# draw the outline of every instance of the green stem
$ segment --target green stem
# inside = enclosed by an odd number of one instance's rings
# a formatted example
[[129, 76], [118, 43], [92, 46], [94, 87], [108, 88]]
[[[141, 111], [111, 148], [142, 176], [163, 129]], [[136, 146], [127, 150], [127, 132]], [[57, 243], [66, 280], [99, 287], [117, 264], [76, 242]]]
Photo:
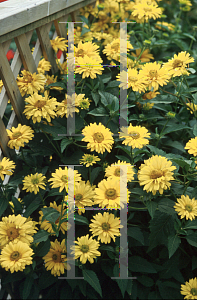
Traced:
[[131, 165], [133, 165], [133, 150], [131, 145], [131, 152], [130, 157]]
[[89, 179], [91, 186], [92, 184], [91, 171], [91, 166], [89, 166]]
[[162, 134], [169, 121], [169, 120], [168, 118], [159, 136], [159, 138], [156, 144], [156, 148], [157, 147], [161, 137], [162, 137]]
[[86, 78], [85, 78], [82, 84], [81, 90], [81, 94], [86, 80]]
[[40, 199], [41, 197], [42, 205], [46, 204], [44, 202], [44, 200], [39, 190]]
[[50, 139], [47, 134], [43, 131], [42, 131], [50, 142], [55, 150], [59, 157], [62, 158], [62, 155], [58, 150], [54, 144]]

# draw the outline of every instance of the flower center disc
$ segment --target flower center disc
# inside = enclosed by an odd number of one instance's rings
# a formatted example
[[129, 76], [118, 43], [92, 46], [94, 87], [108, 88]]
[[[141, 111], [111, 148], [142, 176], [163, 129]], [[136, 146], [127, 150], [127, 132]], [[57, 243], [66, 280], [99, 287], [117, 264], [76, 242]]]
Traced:
[[68, 182], [68, 177], [65, 175], [64, 174], [61, 178], [62, 181], [66, 183]]
[[93, 138], [95, 142], [95, 140], [99, 143], [101, 143], [104, 139], [104, 137], [102, 133], [101, 132], [97, 132], [93, 134]]
[[34, 178], [30, 181], [34, 184], [38, 184], [39, 183], [39, 179], [38, 178]]
[[153, 79], [155, 77], [157, 77], [157, 71], [156, 70], [153, 70], [149, 71], [149, 76]]
[[194, 296], [197, 295], [197, 288], [192, 288], [191, 290], [191, 294]]
[[105, 193], [106, 197], [113, 200], [117, 198], [116, 191], [114, 188], [111, 188], [107, 189]]
[[192, 212], [193, 208], [192, 205], [187, 204], [185, 207], [185, 208], [188, 212]]
[[130, 131], [129, 136], [132, 137], [134, 139], [138, 139], [140, 136], [141, 135], [137, 132], [133, 132], [135, 131], [131, 132]]
[[119, 168], [121, 167], [117, 168], [116, 167], [114, 174], [115, 176], [119, 177], [123, 175], [123, 173], [122, 169]]
[[9, 238], [10, 242], [11, 241], [15, 239], [19, 236], [18, 229], [17, 229], [13, 227], [11, 228], [8, 230], [7, 229], [7, 234]]
[[137, 77], [131, 76], [129, 76], [128, 79], [128, 81], [136, 82], [138, 80]]
[[156, 179], [163, 176], [163, 172], [160, 170], [153, 170], [151, 173], [150, 179], [151, 178], [152, 179]]
[[84, 55], [84, 50], [83, 49], [79, 49], [76, 54], [78, 54], [75, 56], [79, 56], [83, 57]]
[[46, 103], [46, 100], [39, 100], [33, 105], [38, 108], [42, 108]]
[[182, 67], [183, 63], [181, 60], [175, 59], [172, 65], [174, 69], [177, 68], [178, 68]]
[[83, 196], [81, 194], [77, 194], [75, 197], [75, 200], [78, 201], [82, 200]]
[[57, 252], [53, 254], [52, 257], [53, 261], [57, 263], [58, 263], [62, 262], [61, 255], [61, 253], [59, 252]]
[[21, 137], [21, 132], [18, 131], [12, 134], [12, 135], [14, 139], [17, 139], [20, 135]]
[[12, 252], [12, 254], [10, 255], [10, 259], [13, 261], [15, 261], [19, 260], [20, 256], [20, 253], [17, 251], [16, 251]]
[[83, 253], [87, 253], [89, 250], [89, 246], [87, 245], [83, 245], [81, 246], [81, 250]]
[[118, 51], [120, 46], [119, 43], [114, 43], [111, 47], [112, 49]]
[[102, 223], [102, 228], [104, 231], [108, 231], [110, 227], [109, 223]]

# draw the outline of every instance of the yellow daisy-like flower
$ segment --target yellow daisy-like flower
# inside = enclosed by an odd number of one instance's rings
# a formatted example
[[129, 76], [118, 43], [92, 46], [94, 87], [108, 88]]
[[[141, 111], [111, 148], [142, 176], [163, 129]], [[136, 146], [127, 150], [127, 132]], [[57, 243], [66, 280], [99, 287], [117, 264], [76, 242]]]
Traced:
[[93, 237], [96, 236], [98, 236], [98, 240], [101, 240], [101, 243], [105, 243], [106, 244], [111, 242], [111, 238], [115, 243], [115, 236], [120, 236], [119, 228], [121, 228], [124, 226], [120, 225], [120, 218], [116, 218], [113, 213], [104, 212], [102, 216], [101, 212], [96, 215], [92, 217], [95, 218], [90, 221], [93, 222], [89, 225], [90, 229], [91, 232], [92, 230]]
[[110, 60], [114, 59], [118, 61], [120, 61], [120, 52], [123, 52], [123, 49], [120, 47], [123, 46], [123, 48], [126, 46], [128, 52], [131, 49], [133, 49], [133, 47], [130, 43], [129, 41], [126, 41], [122, 39], [118, 38], [117, 38], [107, 45], [105, 47], [103, 51], [104, 54], [106, 54], [108, 59]]
[[0, 258], [0, 263], [2, 268], [5, 268], [6, 271], [10, 271], [11, 273], [15, 272], [22, 271], [25, 269], [26, 265], [31, 265], [32, 263], [32, 256], [34, 253], [32, 249], [25, 243], [19, 241], [16, 243], [11, 242], [4, 247], [1, 253]]
[[192, 6], [192, 4], [190, 0], [178, 0], [181, 5]]
[[77, 112], [78, 114], [79, 110], [77, 107], [79, 106], [79, 101], [80, 95], [77, 95], [76, 93], [71, 95], [73, 96], [71, 98], [69, 95], [65, 94], [65, 98], [60, 104], [58, 101], [58, 105], [56, 111], [57, 116], [64, 117], [66, 114], [66, 118], [68, 118], [69, 114], [72, 118], [73, 117], [73, 113], [76, 112]]
[[94, 199], [94, 204], [99, 204], [99, 207], [110, 209], [117, 209], [124, 208], [124, 204], [125, 206], [129, 202], [129, 198], [130, 192], [126, 187], [127, 196], [125, 198], [125, 193], [124, 189], [120, 189], [120, 179], [116, 179], [111, 177], [106, 180], [105, 179], [100, 182], [99, 181], [98, 188], [95, 188], [96, 195]]
[[79, 258], [80, 256], [80, 260], [84, 265], [87, 261], [87, 260], [91, 263], [93, 263], [95, 258], [98, 256], [101, 256], [101, 253], [97, 250], [100, 245], [98, 241], [95, 241], [91, 236], [89, 239], [89, 234], [85, 235], [87, 236], [78, 237], [76, 242], [75, 240], [75, 243], [78, 245], [71, 246], [71, 250], [75, 250], [71, 252], [71, 254], [75, 254], [75, 259]]
[[78, 57], [82, 57], [83, 58], [86, 54], [89, 57], [96, 59], [101, 59], [99, 53], [99, 45], [98, 47], [95, 43], [89, 42], [82, 43], [82, 41], [81, 40], [77, 46], [71, 46], [71, 49], [74, 50], [75, 62], [77, 65], [77, 61]]
[[161, 26], [163, 26], [167, 27], [170, 31], [174, 31], [175, 27], [176, 26], [172, 24], [167, 22], [161, 22], [157, 21], [155, 27], [161, 30], [165, 31], [165, 28]]
[[45, 189], [46, 184], [45, 183], [46, 177], [41, 173], [35, 173], [37, 174], [33, 174], [25, 176], [23, 180], [23, 190], [26, 190], [28, 192], [34, 192], [34, 194], [37, 194], [39, 192], [39, 188]]
[[184, 299], [197, 299], [197, 279], [196, 277], [194, 278], [189, 280], [189, 282], [185, 282], [184, 286], [182, 283], [181, 287], [181, 291], [180, 293], [185, 296]]
[[148, 21], [148, 20], [153, 18], [154, 20], [160, 17], [162, 13], [161, 7], [160, 9], [156, 3], [150, 3], [150, 2], [145, 0], [140, 3], [135, 4], [132, 9], [132, 15], [133, 17], [137, 17], [140, 21], [140, 19], [144, 19], [147, 23]]
[[184, 149], [188, 150], [189, 155], [190, 154], [194, 154], [192, 155], [197, 156], [197, 137], [193, 138], [191, 138], [187, 143]]
[[150, 143], [149, 142], [148, 138], [150, 137], [150, 133], [148, 131], [145, 127], [137, 126], [133, 126], [131, 123], [127, 129], [127, 127], [123, 127], [121, 128], [122, 132], [120, 132], [120, 138], [124, 138], [125, 140], [121, 142], [126, 145], [130, 146], [134, 149], [135, 148], [139, 148], [140, 150], [144, 146]]
[[172, 59], [171, 59], [166, 63], [163, 66], [164, 69], [167, 69], [168, 72], [170, 72], [171, 76], [176, 77], [174, 76], [188, 75], [190, 74], [187, 69], [189, 67], [189, 63], [190, 63], [194, 62], [194, 58], [189, 56], [191, 55], [185, 51], [181, 51], [177, 56], [176, 53]]
[[51, 91], [52, 89], [55, 90], [63, 90], [63, 88], [59, 86], [50, 86], [49, 85], [53, 83], [56, 83], [57, 81], [57, 75], [55, 78], [54, 75], [48, 76], [50, 75], [45, 75], [46, 79], [46, 81], [45, 85], [47, 89], [48, 85]]
[[78, 97], [78, 103], [80, 108], [83, 109], [87, 109], [85, 110], [89, 109], [90, 103], [91, 102], [93, 102], [87, 98], [85, 98], [85, 94], [79, 94]]
[[80, 164], [82, 164], [86, 166], [87, 167], [91, 166], [97, 162], [98, 161], [100, 161], [100, 158], [97, 156], [88, 154], [84, 154], [82, 157], [82, 159], [80, 159]]
[[171, 77], [171, 76], [167, 71], [166, 73], [166, 69], [161, 67], [161, 65], [156, 62], [152, 63], [146, 63], [142, 68], [139, 73], [144, 79], [148, 79], [148, 85], [149, 89], [154, 88], [154, 91], [158, 90], [159, 86], [161, 86], [166, 85]]
[[[113, 164], [105, 169], [105, 176], [108, 177], [114, 178], [116, 179], [120, 179], [120, 177], [124, 179], [129, 182], [132, 182], [130, 181], [134, 180], [134, 174], [135, 174], [133, 166], [132, 166], [124, 161], [121, 162], [119, 159], [118, 162]], [[121, 168], [121, 164], [122, 165], [126, 166], [126, 168]], [[124, 172], [124, 169], [126, 169], [126, 172]]]
[[196, 218], [197, 214], [197, 201], [195, 198], [191, 199], [190, 199], [188, 195], [186, 196], [182, 195], [181, 198], [177, 199], [177, 202], [179, 202], [174, 206], [175, 210], [181, 218], [182, 220], [185, 216], [186, 220], [190, 219], [191, 221]]
[[55, 118], [56, 114], [55, 111], [58, 104], [56, 98], [50, 98], [47, 91], [44, 92], [44, 98], [43, 96], [36, 93], [35, 93], [24, 100], [29, 104], [25, 104], [25, 109], [23, 113], [25, 114], [27, 119], [33, 118], [32, 119], [33, 123], [39, 122], [40, 123], [42, 118], [46, 119], [49, 122], [51, 122], [51, 118]]
[[158, 92], [147, 92], [149, 93], [145, 93], [142, 97], [143, 100], [148, 100], [146, 99], [150, 100], [156, 97], [158, 93], [159, 94], [161, 93]]
[[143, 55], [139, 55], [141, 54], [141, 50], [143, 49], [137, 49], [136, 52], [137, 53], [131, 52], [131, 55], [137, 58], [140, 58], [138, 59], [142, 62], [148, 62], [152, 59], [154, 59], [153, 55], [150, 53], [149, 52], [150, 50], [149, 49], [145, 49], [142, 54]]
[[4, 157], [2, 160], [1, 162], [0, 160], [0, 174], [1, 180], [4, 180], [4, 175], [11, 175], [13, 174], [13, 170], [11, 169], [15, 169], [16, 166], [15, 163], [7, 158]]
[[[127, 89], [131, 87], [133, 91], [136, 91], [140, 93], [143, 92], [145, 92], [147, 85], [149, 84], [148, 79], [144, 78], [140, 75], [136, 69], [129, 68], [127, 72], [123, 71], [115, 77], [121, 82], [119, 86], [123, 88], [123, 89]], [[125, 78], [126, 80], [126, 81], [124, 80]]]
[[148, 102], [144, 104], [143, 105], [143, 109], [149, 111], [147, 110], [151, 110], [154, 105], [154, 103], [150, 103]]
[[82, 74], [82, 79], [87, 78], [85, 77], [90, 77], [93, 79], [97, 77], [97, 74], [101, 75], [104, 69], [101, 64], [102, 60], [95, 59], [86, 55], [83, 57], [79, 57], [77, 60], [77, 64], [75, 72], [76, 73]]
[[[41, 211], [39, 211], [40, 216], [39, 219], [40, 229], [46, 230], [47, 231], [52, 234], [55, 234], [51, 224], [49, 221], [45, 220], [42, 221], [43, 216], [43, 212]], [[67, 210], [67, 207], [65, 210], [65, 204], [63, 207], [63, 211], [62, 209], [62, 205], [61, 204], [57, 206], [57, 203], [54, 201], [52, 204], [51, 202], [49, 207], [51, 207], [58, 211], [61, 215], [61, 210], [62, 210], [62, 216], [61, 220], [66, 218], [66, 215], [64, 215]], [[60, 226], [60, 229], [64, 235], [66, 233], [64, 232], [68, 230], [66, 229], [70, 229], [70, 223], [66, 222], [62, 222]], [[56, 224], [58, 227], [59, 223], [60, 215], [59, 216], [55, 222], [55, 226]], [[47, 208], [47, 206], [42, 207], [45, 208]]]
[[189, 108], [190, 106], [190, 110], [188, 107], [188, 109], [192, 115], [194, 113], [197, 111], [197, 105], [192, 103], [188, 103], [186, 104]]
[[9, 148], [14, 149], [14, 148], [18, 150], [20, 146], [21, 147], [24, 147], [24, 143], [28, 143], [34, 136], [34, 132], [31, 128], [30, 126], [23, 125], [19, 124], [16, 128], [14, 127], [13, 126], [10, 130], [6, 129], [9, 139], [8, 146]]
[[39, 62], [37, 69], [38, 73], [40, 73], [44, 74], [46, 70], [47, 71], [50, 71], [51, 67], [51, 63], [48, 61], [44, 59], [46, 58], [42, 58]]
[[27, 94], [33, 95], [31, 94], [36, 93], [41, 90], [41, 92], [44, 88], [44, 87], [46, 80], [45, 76], [42, 74], [30, 73], [29, 71], [23, 70], [21, 72], [23, 76], [18, 76], [17, 79], [17, 84], [19, 88], [21, 95], [24, 96]]
[[59, 192], [62, 192], [64, 188], [68, 193], [68, 184], [70, 185], [74, 185], [74, 182], [79, 181], [81, 181], [81, 176], [76, 169], [75, 171], [74, 169], [74, 175], [73, 177], [69, 175], [69, 178], [68, 175], [68, 170], [72, 170], [72, 169], [65, 167], [65, 169], [62, 169], [60, 166], [59, 169], [56, 169], [55, 173], [52, 173], [52, 178], [51, 178], [47, 181], [51, 182], [52, 188], [56, 188], [60, 187]]
[[55, 242], [51, 242], [51, 246], [49, 251], [43, 258], [45, 265], [46, 270], [51, 270], [51, 274], [55, 276], [59, 276], [62, 274], [64, 274], [65, 270], [70, 270], [71, 268], [69, 264], [67, 262], [66, 252], [67, 252], [65, 243], [65, 239], [63, 239], [61, 243], [56, 239]]
[[59, 51], [57, 50], [60, 49], [62, 51], [67, 51], [67, 47], [66, 40], [63, 38], [61, 38], [57, 36], [55, 39], [51, 40], [50, 41], [52, 47], [55, 52]]
[[14, 243], [20, 241], [29, 245], [33, 242], [33, 237], [32, 237], [36, 232], [35, 227], [33, 223], [33, 221], [28, 221], [27, 218], [23, 217], [19, 214], [17, 216], [13, 215], [9, 215], [8, 217], [3, 217], [1, 222], [0, 223], [0, 248], [2, 248], [8, 243], [13, 241]]
[[161, 156], [155, 155], [148, 159], [143, 162], [145, 163], [140, 166], [140, 170], [138, 172], [138, 178], [140, 186], [144, 185], [143, 189], [147, 191], [148, 192], [152, 192], [154, 196], [158, 190], [160, 194], [163, 194], [163, 190], [169, 189], [171, 185], [170, 180], [174, 180], [172, 171], [176, 169], [176, 167], [172, 166], [172, 162], [167, 160], [167, 158]]
[[1, 93], [3, 86], [3, 82], [4, 81], [0, 80], [0, 93]]
[[82, 133], [85, 137], [81, 141], [88, 142], [87, 147], [87, 149], [90, 149], [91, 151], [95, 151], [103, 154], [105, 151], [106, 150], [111, 153], [112, 145], [114, 142], [111, 131], [103, 125], [100, 122], [98, 126], [96, 123], [91, 123], [91, 124], [87, 126], [82, 130]]

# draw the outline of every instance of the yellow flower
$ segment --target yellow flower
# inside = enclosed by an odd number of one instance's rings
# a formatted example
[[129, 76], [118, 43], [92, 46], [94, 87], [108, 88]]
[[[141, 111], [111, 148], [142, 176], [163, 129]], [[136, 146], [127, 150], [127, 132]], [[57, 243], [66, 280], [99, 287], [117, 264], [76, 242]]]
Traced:
[[79, 101], [80, 95], [77, 95], [76, 93], [71, 95], [73, 96], [71, 98], [69, 95], [65, 94], [65, 98], [60, 104], [58, 101], [58, 105], [56, 111], [57, 116], [64, 117], [66, 114], [66, 118], [68, 118], [69, 114], [72, 118], [74, 112], [79, 112], [79, 109], [77, 108], [79, 105]]
[[145, 49], [140, 57], [141, 51], [143, 49], [137, 49], [136, 52], [136, 54], [132, 52], [131, 51], [131, 55], [137, 58], [140, 56], [139, 60], [142, 62], [148, 62], [152, 59], [154, 59], [153, 55], [150, 53], [149, 52], [150, 50], [149, 49]]
[[57, 81], [57, 75], [55, 78], [54, 75], [48, 76], [50, 75], [45, 75], [46, 79], [47, 79], [45, 85], [47, 89], [48, 85], [51, 91], [52, 89], [57, 90], [63, 90], [63, 88], [59, 86], [49, 86], [50, 84], [58, 82]]
[[186, 218], [186, 220], [190, 219], [192, 221], [197, 215], [197, 200], [195, 198], [191, 199], [190, 199], [188, 195], [186, 196], [182, 195], [181, 198], [177, 199], [177, 202], [175, 206], [174, 205], [175, 210], [181, 217], [181, 219]]
[[195, 277], [194, 279], [190, 279], [189, 282], [185, 282], [184, 286], [182, 283], [181, 288], [181, 294], [185, 296], [184, 299], [197, 299], [197, 278]]
[[56, 98], [50, 98], [47, 91], [45, 91], [43, 96], [39, 95], [35, 93], [24, 100], [29, 104], [25, 104], [25, 109], [23, 113], [25, 114], [27, 119], [33, 118], [32, 119], [33, 123], [39, 122], [40, 124], [42, 118], [46, 119], [49, 122], [51, 122], [51, 118], [55, 118], [56, 115], [55, 111], [58, 104]]
[[82, 164], [86, 166], [87, 167], [91, 166], [98, 161], [100, 161], [100, 158], [97, 156], [92, 155], [88, 154], [84, 154], [82, 157], [82, 159], [80, 159], [80, 164]]
[[78, 45], [79, 46], [71, 46], [71, 49], [74, 50], [75, 62], [77, 65], [78, 58], [81, 57], [83, 58], [86, 54], [89, 57], [93, 58], [97, 60], [99, 60], [101, 59], [99, 53], [99, 45], [98, 47], [95, 43], [89, 42], [82, 43], [82, 41], [80, 41]]
[[38, 73], [40, 73], [44, 74], [46, 70], [47, 71], [50, 71], [51, 67], [51, 65], [49, 61], [45, 60], [45, 58], [42, 58], [39, 62], [37, 69]]
[[192, 6], [192, 4], [190, 0], [178, 0], [181, 5]]
[[[41, 211], [39, 211], [40, 216], [39, 219], [40, 229], [46, 230], [47, 231], [52, 234], [55, 234], [51, 224], [49, 221], [45, 220], [42, 221], [43, 216], [43, 212]], [[64, 235], [66, 230], [67, 232], [67, 229], [70, 229], [70, 223], [63, 221], [60, 226], [60, 230], [61, 230]], [[62, 205], [61, 204], [57, 206], [56, 202], [54, 201], [52, 204], [51, 202], [49, 207], [51, 207], [58, 211], [61, 214]], [[62, 216], [61, 220], [66, 218], [66, 214], [64, 213], [68, 210], [66, 209], [64, 204], [62, 212]], [[59, 216], [55, 222], [55, 226], [56, 224], [58, 227], [59, 223], [60, 215]], [[43, 208], [47, 208], [47, 206], [43, 206]]]
[[192, 114], [197, 111], [197, 105], [192, 103], [187, 103], [186, 105], [192, 109], [189, 109], [188, 107], [188, 109], [190, 112]]
[[27, 218], [23, 217], [19, 214], [17, 216], [13, 215], [9, 215], [8, 217], [3, 217], [1, 222], [0, 223], [0, 248], [2, 248], [11, 241], [15, 242], [20, 241], [24, 243], [30, 244], [34, 241], [32, 236], [36, 233], [35, 227], [33, 223], [33, 221], [28, 221]]
[[91, 237], [89, 239], [89, 234], [85, 235], [87, 236], [78, 237], [76, 242], [75, 240], [75, 243], [78, 245], [71, 246], [71, 250], [74, 250], [70, 253], [73, 254], [75, 254], [75, 259], [79, 258], [80, 256], [80, 260], [84, 265], [87, 261], [87, 260], [91, 263], [93, 263], [95, 258], [98, 256], [101, 256], [101, 253], [97, 250], [100, 244]]
[[6, 129], [9, 139], [8, 146], [9, 148], [14, 149], [14, 148], [18, 150], [20, 146], [21, 147], [24, 147], [24, 143], [28, 143], [34, 136], [34, 132], [31, 128], [30, 126], [23, 125], [19, 124], [16, 128], [14, 127], [13, 126], [10, 130]]
[[24, 75], [22, 77], [20, 76], [17, 77], [17, 84], [19, 88], [21, 95], [24, 96], [27, 94], [33, 95], [32, 94], [44, 89], [44, 87], [46, 80], [45, 76], [42, 74], [31, 73], [28, 71], [24, 70], [20, 72]]
[[143, 109], [146, 110], [151, 110], [154, 105], [154, 103], [150, 103], [148, 102], [144, 104], [143, 105]]
[[178, 53], [178, 55], [175, 54], [173, 58], [169, 60], [168, 61], [168, 62], [163, 65], [163, 68], [170, 72], [171, 76], [176, 77], [174, 76], [188, 75], [190, 74], [187, 69], [189, 67], [189, 63], [190, 63], [194, 62], [194, 58], [189, 56], [191, 55], [185, 51], [181, 51], [183, 52]]
[[38, 173], [34, 174], [28, 175], [24, 177], [23, 182], [24, 185], [23, 190], [26, 190], [28, 192], [34, 192], [34, 194], [37, 194], [39, 192], [39, 188], [45, 189], [46, 184], [45, 183], [46, 177], [41, 174], [43, 173]]
[[149, 93], [145, 93], [142, 97], [143, 100], [148, 100], [146, 99], [150, 100], [158, 96], [156, 95], [161, 93], [157, 92], [147, 92]]
[[[120, 52], [123, 52], [124, 47], [126, 46], [127, 50], [127, 51], [134, 48], [133, 47], [130, 43], [129, 41], [126, 41], [122, 39], [118, 38], [117, 38], [107, 45], [105, 47], [103, 51], [104, 54], [106, 54], [108, 59], [110, 60], [114, 59], [118, 61], [120, 61]], [[123, 49], [121, 48], [122, 46], [123, 48]], [[121, 43], [121, 47], [120, 45]]]
[[32, 256], [34, 253], [32, 249], [25, 243], [19, 241], [16, 243], [11, 242], [4, 247], [1, 253], [0, 258], [0, 263], [2, 268], [5, 268], [6, 271], [10, 271], [12, 274], [14, 271], [19, 272], [17, 271], [22, 271], [25, 269], [26, 265], [31, 265], [32, 263]]
[[3, 86], [3, 82], [4, 81], [0, 80], [0, 93], [1, 93]]
[[15, 169], [16, 166], [15, 163], [7, 158], [4, 157], [2, 160], [1, 162], [0, 160], [0, 176], [3, 181], [4, 179], [4, 175], [12, 175], [13, 173], [12, 169]]
[[102, 60], [95, 59], [86, 55], [83, 57], [79, 57], [77, 60], [77, 64], [75, 72], [76, 73], [82, 74], [82, 79], [87, 78], [85, 77], [90, 77], [93, 79], [97, 77], [97, 74], [101, 75], [104, 69], [101, 64]]
[[[143, 92], [145, 92], [147, 85], [149, 84], [148, 79], [144, 78], [140, 75], [139, 75], [137, 70], [135, 69], [129, 68], [127, 72], [123, 71], [115, 77], [121, 82], [119, 86], [123, 88], [124, 89], [130, 88], [131, 87], [133, 91], [136, 91], [140, 93]], [[126, 80], [126, 81], [124, 80], [125, 78]]]
[[123, 127], [121, 128], [122, 132], [120, 132], [120, 138], [124, 138], [125, 140], [121, 142], [126, 145], [130, 146], [134, 149], [135, 148], [139, 148], [140, 150], [144, 146], [150, 143], [149, 142], [148, 138], [150, 137], [150, 133], [148, 131], [145, 127], [137, 126], [133, 126], [131, 123], [127, 129], [127, 127]]
[[[133, 169], [133, 166], [128, 163], [127, 163], [124, 161], [121, 162], [119, 159], [118, 162], [113, 164], [105, 169], [105, 176], [108, 177], [114, 178], [116, 179], [120, 179], [120, 177], [124, 179], [129, 182], [132, 182], [130, 181], [134, 180], [134, 175], [135, 173]], [[124, 168], [121, 168], [122, 165], [126, 166], [126, 172], [124, 172]]]
[[63, 38], [61, 38], [57, 36], [55, 39], [51, 40], [50, 39], [51, 45], [52, 47], [55, 52], [59, 51], [57, 50], [60, 49], [62, 51], [67, 51], [67, 47], [66, 40]]
[[172, 166], [172, 162], [167, 160], [167, 158], [161, 156], [155, 155], [148, 159], [143, 162], [145, 163], [140, 166], [140, 170], [138, 172], [138, 176], [139, 184], [144, 186], [144, 188], [142, 188], [148, 192], [152, 192], [154, 196], [158, 190], [160, 194], [163, 194], [163, 190], [164, 190], [168, 189], [171, 185], [170, 180], [174, 180], [172, 171], [176, 169], [176, 167]]
[[163, 26], [167, 27], [170, 31], [174, 31], [175, 27], [176, 26], [170, 23], [165, 22], [161, 22], [157, 21], [155, 27], [164, 31], [165, 31], [165, 28], [161, 27]]
[[184, 149], [187, 149], [189, 154], [194, 154], [192, 155], [197, 156], [197, 137], [193, 138], [191, 138], [187, 143]]
[[87, 98], [85, 98], [85, 94], [79, 94], [78, 97], [78, 103], [80, 108], [83, 109], [89, 109], [90, 103], [92, 101]]
[[94, 204], [99, 204], [99, 207], [110, 209], [119, 209], [124, 207], [129, 201], [129, 197], [130, 193], [126, 187], [127, 196], [125, 198], [125, 189], [123, 188], [120, 189], [120, 179], [110, 178], [106, 179], [108, 180], [103, 180], [98, 184], [98, 188], [95, 189], [96, 195], [94, 199]]
[[161, 68], [161, 65], [156, 62], [152, 63], [146, 63], [142, 68], [139, 73], [144, 79], [148, 79], [148, 85], [149, 89], [154, 88], [154, 91], [158, 90], [159, 86], [162, 85], [160, 86], [166, 85], [169, 80], [171, 76], [166, 70], [165, 68]]
[[140, 3], [135, 4], [132, 9], [132, 15], [133, 17], [137, 17], [140, 21], [142, 19], [148, 22], [148, 20], [153, 18], [154, 20], [160, 17], [162, 13], [161, 7], [160, 9], [156, 3], [150, 3], [150, 2], [145, 0]]
[[98, 236], [98, 240], [101, 240], [101, 243], [105, 243], [106, 244], [111, 242], [111, 238], [115, 243], [115, 236], [120, 236], [119, 228], [121, 228], [124, 226], [120, 225], [120, 218], [116, 218], [113, 213], [104, 212], [102, 216], [101, 212], [96, 215], [92, 217], [95, 219], [91, 219], [91, 223], [92, 222], [89, 226], [90, 227], [90, 231], [92, 231], [93, 237], [96, 236]]
[[87, 147], [87, 149], [90, 149], [91, 151], [95, 151], [103, 154], [105, 151], [106, 150], [111, 153], [112, 145], [114, 142], [111, 131], [103, 125], [100, 122], [98, 126], [96, 123], [91, 123], [91, 124], [87, 126], [82, 130], [82, 133], [85, 137], [81, 140], [87, 142], [88, 142]]
[[[59, 192], [62, 192], [64, 188], [68, 193], [68, 184], [70, 185], [74, 185], [74, 182], [77, 181], [81, 181], [81, 176], [76, 169], [75, 171], [74, 169], [74, 176], [68, 177], [68, 169], [66, 166], [63, 170], [60, 166], [59, 169], [56, 169], [55, 173], [52, 173], [52, 178], [51, 178], [47, 181], [52, 182], [52, 188], [56, 188], [60, 187]], [[69, 168], [70, 172], [71, 171], [73, 170]]]

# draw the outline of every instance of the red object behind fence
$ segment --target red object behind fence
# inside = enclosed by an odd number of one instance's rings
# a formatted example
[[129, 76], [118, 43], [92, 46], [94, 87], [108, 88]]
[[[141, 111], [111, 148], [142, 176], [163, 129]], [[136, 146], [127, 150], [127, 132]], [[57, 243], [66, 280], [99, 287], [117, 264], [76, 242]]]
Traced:
[[[10, 51], [9, 49], [6, 55], [6, 56], [9, 62], [12, 58], [13, 60], [14, 55], [14, 51], [10, 49]], [[2, 0], [0, 0], [0, 1], [1, 1]], [[6, 1], [7, 1], [8, 0], [6, 0]]]

